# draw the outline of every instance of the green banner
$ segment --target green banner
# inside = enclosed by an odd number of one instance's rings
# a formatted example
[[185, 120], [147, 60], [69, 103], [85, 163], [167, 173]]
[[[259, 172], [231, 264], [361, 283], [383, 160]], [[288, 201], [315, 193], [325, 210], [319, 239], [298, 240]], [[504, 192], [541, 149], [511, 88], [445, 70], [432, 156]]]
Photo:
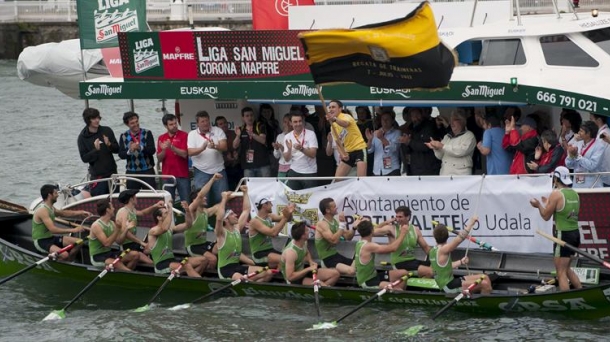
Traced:
[[146, 18], [146, 0], [77, 0], [77, 5], [79, 32], [81, 49], [93, 49], [118, 46], [118, 32], [124, 32], [144, 31], [147, 29]]
[[[451, 82], [448, 89], [437, 91], [398, 90], [363, 86], [355, 84], [343, 84], [323, 87], [322, 91], [326, 99], [337, 98], [350, 105], [440, 106], [479, 106], [539, 104], [592, 112], [610, 116], [610, 100], [551, 89], [520, 85], [516, 87], [506, 83], [480, 82]], [[251, 80], [237, 81], [149, 81], [117, 82], [89, 81], [80, 83], [80, 98], [85, 99], [157, 99], [161, 98], [230, 100], [241, 99], [279, 103], [304, 104], [318, 104], [319, 99], [316, 87], [312, 80], [292, 80], [270, 81]]]
[[122, 59], [128, 63], [129, 63], [130, 68], [138, 77], [157, 78], [163, 78], [164, 74], [160, 56], [161, 48], [158, 32], [140, 32], [130, 34], [126, 42], [129, 53], [126, 59]]

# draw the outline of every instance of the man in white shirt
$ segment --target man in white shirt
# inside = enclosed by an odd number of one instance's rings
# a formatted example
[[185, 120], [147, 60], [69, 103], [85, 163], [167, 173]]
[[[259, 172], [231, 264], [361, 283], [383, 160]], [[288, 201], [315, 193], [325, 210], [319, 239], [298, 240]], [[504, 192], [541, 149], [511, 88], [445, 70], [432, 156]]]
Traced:
[[[598, 132], [596, 138], [597, 143], [604, 145], [604, 151], [602, 155], [601, 166], [601, 172], [610, 172], [610, 145], [605, 141], [604, 136], [609, 135], [610, 137], [610, 130], [607, 125], [605, 116], [593, 113], [590, 113], [590, 119], [595, 123], [598, 128]], [[604, 187], [610, 187], [610, 174], [605, 174], [601, 176], [601, 181]]]
[[226, 133], [220, 128], [211, 126], [209, 114], [205, 111], [201, 111], [196, 114], [197, 128], [188, 134], [188, 154], [191, 158], [194, 171], [194, 182], [196, 191], [201, 188], [217, 173], [221, 174], [223, 177], [214, 183], [210, 191], [213, 199], [208, 198], [208, 204], [211, 206], [220, 201], [222, 192], [228, 191], [227, 177], [224, 166], [224, 162], [222, 153], [228, 149]]
[[[317, 173], [317, 168], [316, 155], [318, 147], [318, 143], [317, 138], [314, 132], [304, 128], [304, 118], [302, 114], [296, 112], [291, 114], [291, 120], [293, 131], [285, 135], [284, 143], [284, 150], [283, 155], [285, 160], [290, 162], [290, 168], [286, 177], [316, 177]], [[315, 179], [304, 179], [302, 180], [290, 180], [287, 184], [292, 190], [299, 190], [317, 186]]]

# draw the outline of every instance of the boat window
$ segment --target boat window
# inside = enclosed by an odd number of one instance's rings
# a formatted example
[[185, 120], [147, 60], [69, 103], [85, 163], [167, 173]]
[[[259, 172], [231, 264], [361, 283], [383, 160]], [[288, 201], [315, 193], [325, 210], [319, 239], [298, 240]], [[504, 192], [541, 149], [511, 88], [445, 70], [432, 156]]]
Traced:
[[553, 35], [551, 36], [545, 36], [540, 38], [541, 47], [547, 64], [549, 65], [564, 66], [587, 67], [595, 67], [599, 66], [599, 63], [573, 42], [566, 35]]
[[610, 54], [610, 27], [606, 28], [591, 31], [582, 32], [582, 34], [596, 44], [608, 54]]
[[526, 63], [526, 59], [521, 41], [520, 39], [488, 39], [482, 41], [482, 48], [479, 65], [491, 66], [498, 65], [522, 65]]
[[478, 65], [479, 63], [482, 47], [482, 40], [470, 40], [460, 43], [455, 49], [458, 55], [458, 60], [461, 65]]

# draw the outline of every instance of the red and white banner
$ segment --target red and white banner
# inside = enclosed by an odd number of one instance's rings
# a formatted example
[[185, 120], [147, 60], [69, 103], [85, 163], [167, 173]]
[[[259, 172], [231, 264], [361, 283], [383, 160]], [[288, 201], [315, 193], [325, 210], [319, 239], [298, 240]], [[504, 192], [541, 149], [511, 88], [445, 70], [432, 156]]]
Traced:
[[288, 12], [290, 6], [298, 6], [315, 5], [314, 0], [251, 0], [252, 12], [253, 30], [287, 30], [289, 26], [288, 23]]

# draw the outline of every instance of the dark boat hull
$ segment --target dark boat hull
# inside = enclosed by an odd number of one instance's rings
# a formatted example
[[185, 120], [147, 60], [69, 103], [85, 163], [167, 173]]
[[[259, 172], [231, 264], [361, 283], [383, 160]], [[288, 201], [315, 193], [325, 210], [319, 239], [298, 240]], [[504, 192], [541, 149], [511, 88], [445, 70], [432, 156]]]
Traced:
[[[454, 309], [467, 312], [491, 314], [501, 314], [507, 311], [528, 312], [556, 312], [584, 319], [593, 319], [610, 316], [610, 283], [606, 282], [601, 285], [594, 286], [575, 291], [538, 294], [511, 294], [479, 296], [459, 301]], [[246, 283], [237, 285], [225, 291], [223, 295], [258, 297], [313, 301], [313, 292], [310, 286], [289, 285], [278, 282], [272, 283]], [[137, 271], [139, 272], [112, 272], [101, 280], [99, 284], [124, 289], [134, 289], [153, 292], [160, 287], [167, 276]], [[94, 278], [101, 270], [83, 264], [59, 262], [48, 262], [31, 271], [42, 277], [53, 277], [86, 283]], [[0, 238], [0, 276], [10, 275], [44, 257]], [[398, 293], [387, 293], [378, 302], [396, 304], [408, 307], [412, 305], [420, 305], [440, 308], [449, 302], [451, 298], [440, 292], [407, 291]], [[189, 297], [206, 294], [228, 283], [215, 278], [204, 278], [200, 279], [185, 277], [175, 278], [168, 288], [168, 291], [193, 294]], [[322, 303], [329, 301], [350, 301], [355, 304], [368, 298], [376, 292], [353, 287], [331, 287], [320, 289], [320, 299]]]

